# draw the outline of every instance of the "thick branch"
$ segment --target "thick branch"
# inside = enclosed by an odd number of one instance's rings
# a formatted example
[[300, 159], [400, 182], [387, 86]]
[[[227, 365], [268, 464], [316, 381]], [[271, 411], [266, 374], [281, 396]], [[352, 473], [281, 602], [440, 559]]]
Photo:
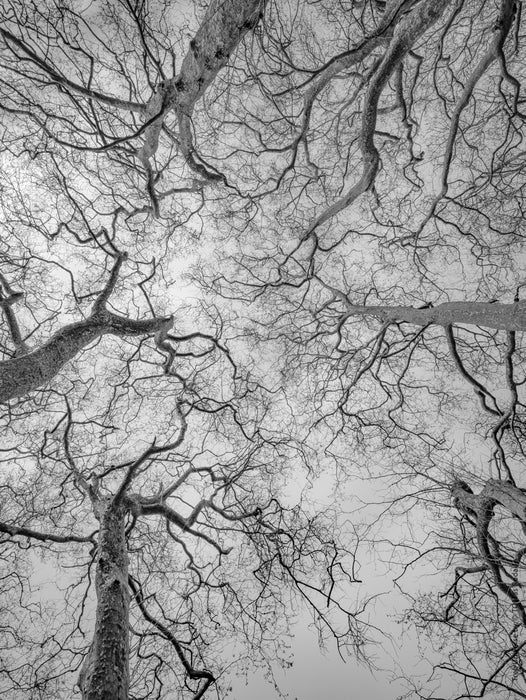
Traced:
[[[182, 152], [191, 168], [208, 179], [222, 179], [220, 175], [210, 172], [194, 159], [194, 147], [192, 131], [192, 116], [196, 104], [214, 80], [221, 69], [227, 64], [230, 57], [246, 33], [254, 28], [262, 17], [266, 0], [212, 0], [201, 25], [190, 43], [190, 48], [183, 61], [179, 75], [164, 84], [162, 90], [164, 94], [161, 107], [158, 91], [152, 96], [152, 104], [158, 108], [160, 115], [168, 109], [175, 109], [179, 123], [179, 139]], [[156, 143], [160, 124], [156, 122], [146, 140], [144, 156], [150, 157], [156, 149]]]
[[0, 362], [0, 403], [5, 403], [11, 399], [21, 397], [50, 381], [68, 361], [72, 360], [82, 349], [101, 336], [108, 334], [115, 335], [119, 337], [152, 335], [172, 325], [172, 317], [162, 317], [143, 320], [135, 320], [105, 311], [82, 321], [64, 326], [41, 347], [26, 355]]
[[439, 19], [449, 4], [449, 0], [428, 0], [401, 18], [394, 31], [393, 37], [382, 59], [369, 82], [362, 114], [362, 121], [360, 145], [362, 156], [362, 172], [359, 178], [346, 194], [323, 212], [312, 224], [307, 232], [307, 236], [325, 222], [353, 203], [358, 197], [369, 189], [373, 183], [379, 166], [380, 157], [374, 141], [379, 101], [387, 82], [416, 41]]
[[502, 507], [521, 521], [526, 523], [526, 491], [516, 486], [509, 482], [495, 479], [490, 479], [485, 484], [481, 492], [477, 495], [471, 493], [461, 486], [461, 482], [456, 483], [452, 489], [452, 494], [455, 501], [455, 505], [461, 510], [476, 512], [478, 513], [483, 503], [489, 500]]
[[462, 512], [472, 518], [475, 522], [477, 538], [477, 542], [481, 556], [487, 564], [492, 573], [498, 588], [512, 603], [520, 617], [522, 625], [526, 627], [526, 612], [522, 603], [514, 589], [502, 579], [502, 563], [498, 555], [492, 552], [490, 545], [490, 538], [489, 527], [494, 514], [495, 505], [499, 505], [515, 516], [524, 524], [526, 516], [526, 492], [510, 483], [492, 479], [487, 481], [479, 494], [474, 494], [469, 486], [464, 482], [458, 481], [453, 484], [451, 491], [455, 506]]
[[136, 320], [115, 314], [106, 309], [106, 304], [115, 287], [121, 267], [127, 255], [122, 253], [117, 256], [108, 280], [95, 301], [92, 312], [86, 320], [66, 325], [58, 331], [41, 347], [31, 352], [0, 363], [0, 404], [25, 395], [50, 381], [68, 361], [72, 360], [83, 348], [103, 335], [109, 334], [121, 337], [132, 336], [145, 336], [167, 331], [172, 325], [172, 317], [156, 317], [144, 320]]
[[501, 54], [505, 41], [512, 27], [516, 5], [515, 0], [502, 0], [500, 11], [494, 30], [494, 35], [486, 53], [475, 67], [463, 90], [452, 115], [450, 128], [445, 152], [441, 178], [441, 190], [434, 200], [430, 209], [432, 215], [438, 203], [447, 193], [448, 189], [448, 179], [454, 152], [454, 146], [457, 138], [461, 117], [469, 102], [472, 97], [476, 85], [485, 74], [492, 63], [498, 59]]
[[0, 272], [0, 306], [4, 313], [15, 349], [15, 355], [23, 354], [28, 351], [25, 341], [23, 340], [18, 321], [12, 307], [16, 302], [23, 298], [22, 292], [15, 292], [10, 286], [6, 278]]
[[526, 302], [521, 301], [510, 304], [483, 302], [471, 302], [455, 301], [440, 304], [434, 307], [418, 308], [407, 306], [362, 306], [347, 304], [349, 310], [348, 317], [361, 316], [375, 316], [387, 323], [398, 322], [406, 322], [421, 326], [434, 324], [446, 327], [458, 323], [509, 331], [526, 330]]
[[61, 543], [73, 542], [84, 543], [93, 543], [93, 535], [87, 536], [65, 535], [59, 535], [52, 533], [43, 533], [28, 528], [15, 526], [0, 522], [0, 532], [6, 533], [12, 537], [17, 536], [21, 536], [45, 542], [50, 541]]

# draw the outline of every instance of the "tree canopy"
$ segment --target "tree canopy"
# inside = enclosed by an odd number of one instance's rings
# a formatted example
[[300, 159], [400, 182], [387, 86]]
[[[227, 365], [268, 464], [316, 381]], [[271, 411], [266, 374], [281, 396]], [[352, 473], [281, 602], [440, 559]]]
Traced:
[[382, 639], [375, 616], [377, 592], [407, 629], [418, 631], [427, 677], [402, 668], [410, 698], [526, 698], [524, 566], [526, 531], [524, 332], [526, 328], [523, 200], [525, 65], [522, 2], [451, 0], [214, 0], [195, 4], [177, 0], [3, 1], [0, 20], [1, 202], [0, 272], [1, 556], [0, 690], [6, 697], [110, 699], [226, 697], [230, 671], [290, 664], [286, 641], [295, 617], [307, 609], [322, 640], [367, 661]]

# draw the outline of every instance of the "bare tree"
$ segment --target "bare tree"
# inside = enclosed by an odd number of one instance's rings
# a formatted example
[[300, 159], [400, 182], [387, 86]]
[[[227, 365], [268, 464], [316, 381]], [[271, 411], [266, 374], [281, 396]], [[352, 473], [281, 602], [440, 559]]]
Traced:
[[[461, 679], [450, 697], [523, 696], [523, 537], [524, 385], [523, 212], [524, 64], [522, 4], [511, 0], [481, 3], [426, 0], [276, 3], [228, 0], [177, 13], [166, 3], [104, 2], [84, 8], [70, 3], [4, 3], [0, 55], [5, 228], [1, 277], [9, 445], [17, 460], [43, 458], [48, 434], [57, 437], [55, 406], [68, 396], [67, 426], [82, 422], [87, 444], [65, 468], [82, 502], [103, 523], [115, 517], [129, 530], [127, 547], [150, 516], [170, 522], [155, 467], [177, 458], [169, 450], [136, 476], [131, 456], [114, 468], [77, 466], [95, 452], [93, 435], [107, 444], [100, 461], [112, 463], [114, 451], [158, 449], [143, 437], [148, 414], [158, 420], [159, 446], [173, 440], [165, 416], [182, 425], [166, 395], [183, 396], [182, 416], [231, 417], [227, 427], [203, 430], [220, 444], [234, 434], [264, 451], [268, 445], [302, 445], [293, 462], [333, 469], [340, 488], [354, 479], [385, 486], [362, 533], [364, 546], [390, 547], [389, 572], [412, 597], [409, 619], [447, 650], [448, 662], [433, 661], [439, 683], [449, 674]], [[188, 646], [202, 648], [194, 619], [213, 620], [206, 597], [163, 619], [150, 611], [148, 595], [166, 613], [159, 587], [150, 594], [148, 566], [161, 579], [174, 563], [145, 555], [141, 575], [128, 580], [138, 608], [180, 660], [189, 679], [210, 665], [190, 662], [166, 636], [167, 620], [188, 620]], [[254, 539], [261, 507], [274, 524], [264, 540], [275, 541], [284, 504], [274, 511], [274, 494], [253, 503], [245, 486], [228, 501], [220, 490], [188, 526], [233, 523], [225, 537]], [[219, 489], [224, 462], [237, 474], [244, 462], [220, 447], [210, 465], [204, 445], [187, 460]], [[140, 627], [135, 663], [150, 665], [143, 676], [162, 695], [152, 638]], [[416, 595], [409, 574], [419, 562], [440, 572], [441, 594]], [[178, 267], [184, 257], [195, 265], [193, 300], [181, 299]], [[175, 525], [187, 523], [204, 498], [193, 495]], [[97, 362], [106, 380], [86, 379], [90, 361]], [[75, 281], [65, 301], [56, 290], [65, 279]], [[203, 691], [209, 677], [194, 678], [193, 693]], [[83, 679], [93, 677], [94, 644]], [[27, 425], [39, 423], [37, 438], [28, 438]], [[13, 520], [5, 519], [5, 532], [16, 538]], [[25, 401], [35, 390], [38, 414]], [[90, 479], [92, 470], [103, 482], [99, 492]], [[249, 618], [250, 606], [229, 593]], [[433, 697], [434, 690], [415, 687], [416, 694]], [[67, 521], [68, 497], [58, 509]], [[79, 534], [89, 548], [96, 535]], [[21, 496], [13, 484], [4, 493]]]
[[[279, 650], [279, 633], [286, 631], [290, 600], [301, 600], [314, 610], [317, 626], [333, 635], [341, 649], [364, 644], [366, 628], [355, 615], [341, 606], [336, 599], [343, 587], [352, 582], [352, 556], [335, 543], [330, 513], [318, 513], [300, 496], [278, 497], [279, 487], [298, 466], [303, 448], [272, 436], [260, 419], [257, 434], [245, 434], [236, 400], [212, 406], [193, 401], [186, 392], [177, 400], [166, 429], [174, 431], [171, 443], [153, 441], [138, 456], [112, 463], [119, 442], [109, 430], [76, 418], [69, 407], [45, 435], [36, 469], [15, 468], [3, 489], [2, 531], [4, 560], [13, 566], [3, 580], [3, 594], [18, 611], [6, 617], [3, 634], [2, 691], [16, 698], [43, 694], [69, 698], [77, 674], [82, 698], [162, 697], [175, 691], [182, 697], [202, 697], [211, 686], [222, 696], [224, 666], [235, 661], [239, 643], [243, 643], [254, 665], [289, 661]], [[53, 619], [45, 612], [35, 615], [30, 570], [36, 559], [35, 549], [56, 567], [53, 596], [64, 612]], [[45, 623], [34, 625], [30, 637], [25, 637], [26, 619], [32, 615]], [[92, 448], [98, 432], [105, 443], [102, 453]], [[95, 600], [89, 590], [93, 575]], [[9, 639], [19, 640], [13, 649]]]
[[[393, 35], [382, 35], [383, 45], [371, 29], [343, 58], [361, 71], [338, 74], [340, 55], [323, 64], [350, 89], [317, 94], [303, 105], [307, 126], [297, 143], [309, 147], [310, 173], [306, 167], [301, 185], [297, 160], [279, 183], [294, 195], [275, 210], [280, 229], [264, 218], [265, 240], [260, 242], [260, 222], [246, 227], [246, 237], [227, 260], [220, 252], [212, 270], [197, 273], [204, 284], [224, 297], [247, 301], [245, 326], [265, 344], [272, 338], [282, 346], [282, 379], [303, 420], [313, 422], [312, 445], [323, 439], [343, 484], [350, 479], [373, 483], [366, 540], [389, 564], [386, 570], [410, 597], [411, 609], [405, 619], [430, 639], [429, 663], [435, 669], [428, 685], [420, 684], [405, 671], [416, 697], [524, 697], [523, 493], [524, 435], [524, 296], [521, 146], [523, 140], [521, 38], [521, 8], [512, 2], [487, 5], [387, 4], [381, 20], [390, 19]], [[415, 591], [412, 575], [419, 564], [422, 572], [436, 571], [435, 594]], [[368, 73], [363, 56], [367, 46], [376, 60]], [[324, 200], [314, 184], [314, 171], [326, 188]], [[362, 19], [373, 5], [364, 3]]]

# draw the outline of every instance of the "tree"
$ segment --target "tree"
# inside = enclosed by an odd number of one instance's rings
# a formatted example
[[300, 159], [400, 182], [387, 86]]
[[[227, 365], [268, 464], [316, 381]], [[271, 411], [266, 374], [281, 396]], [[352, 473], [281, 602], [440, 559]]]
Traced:
[[[27, 423], [39, 423], [39, 435], [55, 435], [57, 409], [63, 421], [82, 423], [87, 446], [94, 436], [109, 444], [102, 463], [111, 463], [125, 446], [130, 452], [103, 491], [115, 503], [107, 512], [133, 515], [125, 473], [151, 446], [138, 429], [151, 401], [181, 426], [170, 399], [182, 392], [182, 411], [206, 421], [229, 415], [228, 425], [202, 429], [213, 440], [249, 440], [293, 449], [294, 462], [334, 473], [339, 491], [359, 480], [379, 485], [369, 500], [384, 500], [382, 518], [377, 503], [354, 515], [366, 558], [370, 545], [388, 559], [387, 573], [411, 596], [407, 619], [429, 634], [450, 660], [434, 664], [439, 682], [448, 674], [461, 679], [450, 697], [523, 696], [522, 479], [524, 406], [523, 347], [523, 61], [521, 4], [510, 0], [483, 3], [438, 1], [270, 3], [231, 0], [198, 8], [198, 21], [174, 13], [170, 4], [132, 3], [5, 5], [2, 26], [2, 108], [6, 116], [3, 177], [7, 232], [3, 278], [6, 362], [25, 368], [44, 352], [52, 358], [64, 335], [79, 340], [37, 380], [27, 381], [22, 404], [10, 404], [9, 455], [42, 455], [47, 438], [27, 438]], [[432, 562], [443, 593], [416, 593], [409, 573], [421, 562]], [[191, 307], [180, 295], [176, 266], [184, 256], [194, 265]], [[93, 468], [76, 466], [66, 472], [84, 474], [83, 503], [105, 517], [87, 477]], [[53, 301], [61, 280], [79, 278], [66, 303], [42, 305], [42, 287]], [[207, 515], [255, 513], [256, 505], [237, 497]], [[106, 381], [87, 379], [87, 368], [95, 356]], [[139, 498], [150, 498], [159, 484], [156, 471]], [[167, 425], [159, 427], [159, 446], [174, 439]], [[426, 691], [414, 679], [416, 695], [433, 696], [432, 684]], [[23, 168], [31, 187], [9, 175]], [[119, 325], [119, 349], [106, 337]], [[84, 447], [75, 458], [89, 460], [94, 448]], [[27, 353], [34, 330], [40, 350]], [[86, 260], [86, 280], [79, 275], [78, 259]], [[183, 519], [202, 501], [190, 499]], [[15, 314], [23, 288], [25, 311]]]
[[[4, 577], [3, 596], [18, 596], [22, 612], [7, 616], [4, 624], [2, 691], [13, 697], [40, 696], [67, 697], [76, 679], [83, 698], [165, 697], [176, 690], [181, 697], [203, 697], [212, 684], [221, 692], [222, 660], [213, 648], [222, 640], [223, 654], [234, 657], [238, 636], [245, 637], [252, 661], [280, 652], [278, 634], [286, 620], [286, 589], [295, 589], [317, 612], [318, 621], [332, 631], [344, 649], [350, 634], [362, 635], [362, 625], [332, 599], [334, 588], [345, 582], [344, 555], [332, 538], [330, 518], [277, 499], [278, 485], [290, 471], [287, 461], [295, 462], [292, 447], [270, 437], [244, 434], [233, 405], [223, 407], [226, 418], [181, 401], [175, 405], [170, 424], [178, 424], [171, 442], [158, 445], [154, 441], [136, 457], [114, 464], [107, 461], [113, 451], [108, 444], [98, 452], [93, 451], [93, 434], [87, 442], [82, 433], [85, 421], [76, 420], [69, 408], [46, 435], [37, 469], [13, 472], [9, 481], [10, 498], [5, 498], [0, 529], [6, 536], [3, 556], [13, 567]], [[34, 624], [29, 638], [23, 631], [32, 612], [31, 577], [24, 575], [35, 547], [62, 572], [64, 604], [68, 613], [55, 620], [42, 613], [43, 629]], [[85, 633], [92, 605], [97, 609], [92, 633]], [[93, 575], [96, 603], [87, 592]], [[188, 441], [185, 435], [196, 431], [201, 438]], [[15, 649], [8, 642], [17, 639]]]
[[[176, 78], [165, 80], [143, 104], [110, 96], [92, 86], [95, 73], [105, 70], [107, 51], [124, 79], [135, 67], [132, 59], [121, 62], [129, 44], [129, 21], [143, 40], [136, 56], [163, 70], [147, 47], [149, 34], [141, 8], [124, 5], [114, 14], [112, 4], [103, 8], [114, 36], [106, 43], [88, 23], [90, 8], [78, 13], [66, 5], [25, 8], [6, 6], [2, 28], [7, 116], [12, 120], [4, 142], [5, 239], [2, 307], [5, 319], [1, 388], [7, 442], [1, 516], [6, 617], [2, 633], [1, 690], [12, 697], [70, 697], [76, 682], [83, 698], [193, 697], [227, 692], [223, 671], [243, 653], [254, 664], [288, 663], [287, 649], [281, 646], [297, 601], [306, 602], [322, 635], [330, 634], [341, 649], [364, 646], [365, 634], [359, 615], [336, 601], [343, 587], [355, 577], [346, 569], [353, 556], [335, 541], [335, 514], [318, 512], [302, 491], [284, 495], [287, 474], [306, 481], [311, 467], [307, 453], [287, 429], [294, 424], [290, 411], [251, 375], [250, 363], [229, 349], [237, 343], [212, 302], [179, 300], [173, 263], [193, 231], [176, 232], [185, 222], [161, 222], [160, 202], [180, 192], [202, 199], [204, 184], [223, 181], [195, 152], [190, 124], [193, 108], [244, 36], [260, 18], [261, 3], [215, 4], [207, 9]], [[201, 177], [169, 192], [157, 192], [158, 175], [150, 165], [165, 127], [186, 167]], [[143, 144], [129, 148], [118, 109], [146, 117], [135, 135]], [[33, 571], [45, 562], [59, 583], [48, 582], [46, 606], [39, 606], [32, 588], [44, 586]], [[70, 50], [80, 69], [88, 65], [88, 84], [68, 78]], [[175, 111], [180, 134], [173, 140], [163, 112]], [[189, 219], [200, 212], [183, 201]]]
[[[334, 69], [344, 85], [355, 85], [352, 102], [335, 89], [318, 108], [335, 128], [319, 135], [319, 159], [312, 158], [327, 178], [342, 167], [339, 195], [323, 205], [310, 206], [307, 185], [281, 213], [281, 231], [236, 248], [227, 265], [217, 263], [203, 281], [225, 297], [241, 297], [251, 304], [251, 325], [261, 338], [281, 336], [287, 359], [288, 393], [314, 396], [312, 404], [298, 404], [317, 421], [313, 442], [324, 436], [338, 473], [375, 483], [371, 518], [377, 518], [379, 493], [383, 495], [384, 517], [365, 528], [364, 544], [376, 545], [398, 587], [405, 584], [413, 610], [404, 618], [429, 635], [434, 651], [428, 655], [436, 669], [427, 688], [408, 676], [417, 697], [524, 696], [522, 561], [524, 541], [522, 503], [524, 447], [523, 342], [523, 227], [519, 145], [523, 136], [520, 8], [512, 3], [478, 6], [460, 2], [435, 19], [434, 34], [420, 35], [398, 65], [392, 54], [380, 52], [369, 74], [362, 62], [367, 41], [356, 41], [348, 62], [362, 67], [351, 76]], [[435, 594], [416, 594], [410, 574], [418, 564], [441, 573], [442, 588]], [[421, 3], [419, 15], [409, 7], [393, 33], [391, 48], [402, 51], [395, 38], [432, 7]], [[448, 687], [446, 676], [459, 680], [458, 689]], [[316, 139], [310, 123], [303, 137]], [[252, 307], [257, 301], [263, 310], [256, 318]], [[294, 234], [285, 238], [288, 222]], [[305, 119], [311, 118], [306, 97]]]

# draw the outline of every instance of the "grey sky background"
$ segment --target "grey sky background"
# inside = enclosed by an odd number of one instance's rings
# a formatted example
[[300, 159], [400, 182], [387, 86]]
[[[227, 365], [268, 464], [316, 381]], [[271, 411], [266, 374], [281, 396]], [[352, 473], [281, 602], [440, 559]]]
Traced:
[[[282, 690], [288, 694], [291, 700], [320, 700], [324, 698], [335, 697], [345, 700], [355, 700], [369, 698], [376, 700], [393, 700], [404, 691], [404, 685], [400, 682], [391, 681], [389, 672], [380, 670], [372, 671], [352, 658], [347, 659], [345, 663], [334, 650], [329, 648], [326, 653], [321, 652], [316, 642], [316, 634], [312, 630], [308, 630], [304, 624], [299, 623], [292, 628], [295, 635], [292, 647], [295, 659], [293, 667], [284, 672], [277, 672], [276, 677]], [[255, 677], [245, 686], [238, 682], [232, 696], [239, 699], [270, 700], [278, 697], [271, 685], [260, 678]], [[376, 662], [381, 666], [391, 661], [384, 654], [376, 652]], [[406, 653], [406, 661], [411, 657], [412, 653]]]

